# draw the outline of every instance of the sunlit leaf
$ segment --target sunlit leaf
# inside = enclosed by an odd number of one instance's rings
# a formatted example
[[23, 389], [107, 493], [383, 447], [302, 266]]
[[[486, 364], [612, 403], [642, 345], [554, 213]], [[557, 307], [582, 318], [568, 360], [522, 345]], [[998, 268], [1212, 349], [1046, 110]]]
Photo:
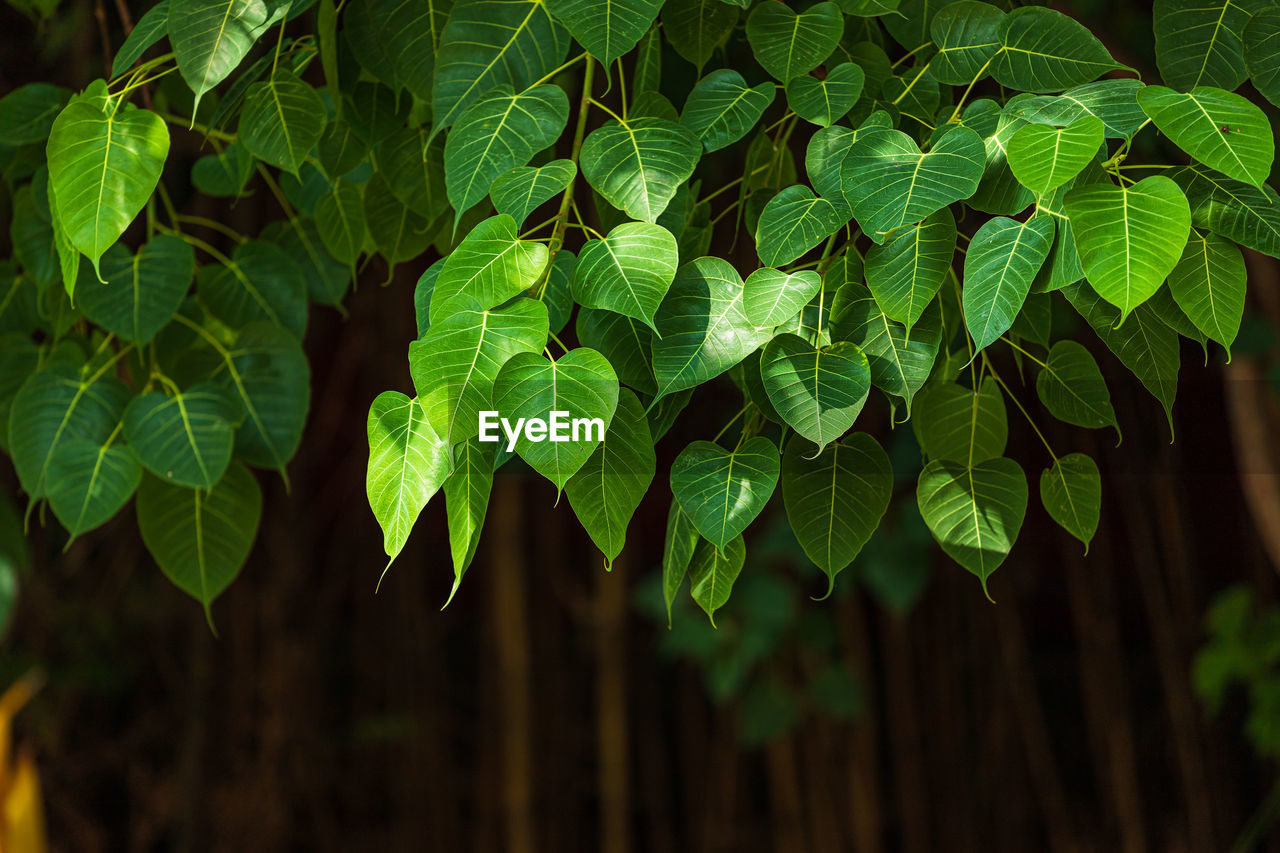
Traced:
[[394, 391], [386, 391], [375, 398], [370, 409], [367, 426], [369, 453], [366, 487], [369, 503], [383, 531], [385, 551], [392, 561], [400, 553], [421, 511], [449, 475], [450, 459], [448, 443], [441, 439], [429, 424], [419, 400]]
[[1200, 86], [1185, 94], [1160, 86], [1147, 86], [1137, 94], [1139, 104], [1157, 127], [1177, 145], [1198, 161], [1235, 179], [1260, 187], [1269, 175], [1276, 154], [1270, 121], [1260, 109], [1242, 96], [1208, 86]]
[[610, 203], [634, 219], [655, 223], [675, 195], [677, 188], [691, 176], [703, 149], [696, 135], [683, 125], [666, 119], [641, 117], [625, 121], [611, 121], [589, 133], [582, 148], [580, 164], [583, 174], [594, 189]]
[[760, 514], [776, 486], [780, 470], [780, 457], [776, 445], [765, 436], [755, 436], [731, 451], [707, 441], [697, 441], [687, 446], [672, 463], [670, 477], [673, 494], [700, 534], [717, 548], [724, 548]]
[[573, 275], [573, 301], [589, 308], [601, 308], [640, 320], [654, 328], [654, 317], [677, 271], [678, 251], [676, 240], [664, 227], [641, 222], [632, 222], [616, 226], [604, 240], [590, 240], [582, 246]]

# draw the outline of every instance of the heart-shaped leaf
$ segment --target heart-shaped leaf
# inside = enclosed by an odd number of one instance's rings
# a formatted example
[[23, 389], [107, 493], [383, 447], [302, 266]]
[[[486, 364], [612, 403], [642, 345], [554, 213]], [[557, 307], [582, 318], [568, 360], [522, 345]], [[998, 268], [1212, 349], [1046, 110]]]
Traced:
[[774, 328], [796, 315], [816, 296], [822, 285], [822, 278], [813, 270], [803, 270], [790, 274], [766, 267], [752, 272], [744, 283], [743, 310], [748, 321], [758, 328]]
[[151, 341], [177, 310], [195, 277], [194, 255], [191, 246], [176, 236], [157, 235], [140, 248], [135, 256], [118, 244], [107, 251], [100, 265], [107, 283], [92, 282], [78, 288], [78, 304], [91, 320], [121, 338], [141, 346]]
[[678, 243], [668, 230], [658, 225], [641, 222], [629, 222], [615, 227], [604, 240], [589, 240], [581, 249], [574, 272], [572, 287], [574, 301], [586, 307], [605, 309], [637, 319], [654, 329], [654, 317], [676, 274], [678, 263]]
[[227, 264], [210, 264], [200, 268], [197, 279], [198, 293], [204, 305], [219, 319], [233, 328], [239, 328], [256, 321], [268, 322], [282, 327], [299, 339], [304, 335], [307, 318], [307, 285], [302, 270], [294, 260], [276, 244], [260, 240], [253, 240], [237, 246]]
[[862, 67], [850, 62], [844, 62], [831, 69], [824, 78], [820, 80], [806, 74], [791, 79], [786, 85], [786, 93], [788, 104], [794, 113], [808, 121], [823, 127], [829, 126], [845, 116], [858, 100], [863, 88], [865, 77]]
[[1082, 116], [1066, 127], [1058, 128], [1045, 124], [1029, 124], [1016, 131], [1010, 139], [1007, 148], [1007, 157], [1010, 169], [1021, 184], [1039, 196], [1043, 196], [1075, 177], [1096, 156], [1104, 138], [1104, 126], [1102, 121], [1092, 116]]
[[548, 4], [553, 14], [562, 21], [580, 45], [607, 68], [619, 57], [633, 49], [655, 20], [664, 0], [614, 0], [603, 4], [589, 0], [549, 0]]
[[269, 79], [250, 85], [241, 114], [237, 140], [251, 153], [259, 159], [296, 175], [304, 160], [323, 134], [325, 125], [325, 112], [323, 102], [313, 88], [299, 79], [293, 72], [285, 68], [278, 68]]
[[449, 445], [433, 430], [419, 401], [395, 391], [385, 391], [375, 398], [369, 412], [367, 426], [369, 449], [366, 489], [369, 503], [384, 533], [384, 548], [389, 558], [388, 565], [400, 553], [421, 511], [449, 475], [450, 463]]
[[690, 561], [689, 570], [692, 598], [707, 614], [714, 628], [714, 613], [728, 601], [733, 586], [745, 562], [745, 543], [740, 535], [730, 541], [722, 548], [718, 548], [708, 541], [702, 540], [697, 543]]
[[802, 13], [795, 12], [785, 4], [769, 2], [758, 5], [748, 18], [746, 29], [748, 38], [756, 59], [765, 70], [784, 84], [801, 75], [807, 74], [827, 59], [840, 41], [844, 27], [843, 15], [834, 2], [822, 2], [811, 6]]
[[585, 308], [578, 312], [576, 327], [579, 342], [584, 346], [596, 350], [606, 357], [614, 367], [620, 382], [643, 394], [653, 395], [656, 390], [652, 361], [653, 332], [638, 320], [608, 311]]
[[780, 457], [776, 446], [765, 436], [754, 436], [732, 452], [708, 441], [697, 441], [687, 446], [672, 463], [670, 477], [673, 494], [700, 534], [717, 548], [723, 549], [760, 514], [776, 486], [780, 469]]
[[519, 240], [516, 222], [503, 213], [478, 223], [448, 256], [436, 282], [431, 305], [431, 323], [438, 322], [447, 303], [460, 294], [474, 299], [483, 309], [496, 306], [530, 288], [542, 274], [548, 261], [548, 250], [542, 243]]
[[1003, 86], [1026, 92], [1049, 93], [1090, 82], [1110, 70], [1120, 67], [1100, 41], [1081, 24], [1057, 11], [1039, 6], [1018, 8], [1007, 14], [998, 29], [1002, 45], [992, 65], [992, 77]]
[[699, 137], [705, 150], [709, 152], [721, 149], [739, 140], [757, 125], [763, 113], [773, 102], [776, 90], [773, 84], [766, 82], [749, 88], [739, 72], [728, 68], [716, 70], [698, 81], [686, 102], [680, 119], [682, 124]]
[[1147, 86], [1137, 94], [1138, 102], [1157, 128], [1184, 151], [1206, 165], [1238, 180], [1261, 187], [1270, 173], [1275, 154], [1275, 145], [1270, 122], [1259, 108], [1242, 96], [1208, 86], [1200, 86], [1185, 94], [1162, 86]]
[[1003, 10], [977, 0], [960, 0], [940, 8], [929, 25], [933, 43], [937, 45], [938, 51], [929, 62], [930, 73], [940, 82], [952, 85], [968, 85], [971, 80], [981, 79], [1001, 45], [999, 29], [1005, 17]]
[[0, 99], [0, 144], [16, 146], [41, 142], [47, 139], [54, 121], [71, 95], [69, 91], [47, 83], [33, 83], [18, 87]]
[[1173, 298], [1198, 330], [1208, 337], [1222, 344], [1230, 357], [1230, 347], [1239, 331], [1245, 303], [1247, 270], [1240, 250], [1229, 241], [1213, 234], [1204, 235], [1193, 229], [1181, 258], [1169, 275], [1168, 282]]
[[930, 215], [921, 223], [903, 230], [883, 245], [872, 245], [866, 256], [865, 269], [866, 283], [880, 308], [889, 319], [904, 324], [908, 333], [941, 287], [951, 266], [957, 243], [957, 231], [954, 218], [949, 209], [943, 208]]
[[1082, 453], [1073, 453], [1056, 459], [1051, 467], [1042, 472], [1040, 483], [1041, 500], [1051, 517], [1068, 532], [1084, 544], [1086, 553], [1099, 523], [1101, 502], [1101, 478], [1096, 464], [1092, 458]]
[[316, 210], [316, 222], [319, 235], [326, 249], [339, 261], [345, 264], [353, 264], [361, 254], [366, 241], [367, 231], [363, 199], [359, 185], [349, 180], [340, 178], [333, 183], [332, 190], [317, 201]]
[[1255, 250], [1280, 259], [1280, 196], [1266, 184], [1260, 189], [1234, 180], [1193, 163], [1184, 169], [1174, 173], [1175, 180], [1184, 190], [1190, 203], [1194, 224]]
[[871, 375], [867, 358], [857, 346], [845, 340], [819, 350], [802, 338], [789, 334], [782, 334], [772, 339], [763, 350], [760, 362], [760, 373], [770, 401], [785, 423], [802, 436], [817, 444], [819, 451], [850, 429], [864, 405], [871, 386]]
[[697, 68], [699, 73], [717, 47], [722, 44], [733, 30], [741, 12], [737, 7], [718, 0], [667, 0], [662, 11], [663, 32], [677, 53]]
[[184, 391], [176, 391], [170, 396], [157, 392], [149, 392], [136, 397], [125, 410], [123, 420], [125, 438], [142, 463], [151, 473], [167, 482], [190, 488], [210, 489], [222, 478], [230, 461], [234, 438], [234, 428], [243, 416], [238, 402], [220, 386], [210, 383], [200, 383]]
[[798, 184], [786, 188], [771, 198], [761, 212], [756, 231], [757, 252], [764, 266], [777, 267], [790, 263], [818, 245], [823, 239], [836, 232], [846, 221], [830, 201], [816, 197], [808, 187]]
[[856, 344], [868, 358], [873, 384], [885, 392], [903, 399], [909, 417], [912, 398], [930, 376], [941, 342], [942, 330], [941, 316], [936, 301], [929, 303], [909, 335], [904, 326], [891, 320], [883, 313], [869, 290], [859, 282], [851, 282], [840, 290], [833, 308], [831, 325], [833, 338], [850, 341]]
[[404, 88], [423, 100], [429, 100], [438, 42], [448, 16], [448, 4], [432, 0], [424, 2], [406, 3], [395, 0], [354, 0], [348, 8], [344, 3], [343, 38], [362, 67], [398, 94]]
[[588, 460], [599, 444], [611, 422], [618, 404], [619, 390], [616, 374], [607, 359], [594, 350], [578, 347], [555, 361], [534, 353], [519, 353], [511, 357], [498, 373], [493, 395], [495, 411], [513, 424], [522, 419], [540, 420], [548, 427], [543, 436], [527, 428], [516, 438], [515, 451], [533, 468], [551, 481], [559, 492], [565, 484]]
[[1037, 216], [1025, 222], [999, 217], [991, 219], [980, 228], [971, 241], [965, 258], [963, 300], [964, 317], [976, 350], [982, 349], [1008, 331], [1023, 305], [1034, 280], [1050, 251], [1054, 233], [1054, 219], [1048, 216]]
[[1153, 11], [1156, 61], [1161, 78], [1169, 85], [1182, 90], [1188, 90], [1201, 85], [1211, 85], [1234, 91], [1248, 76], [1240, 37], [1254, 12], [1263, 12], [1267, 5], [1259, 0], [1155, 0]]
[[1085, 347], [1073, 340], [1060, 340], [1050, 349], [1043, 368], [1037, 377], [1036, 388], [1038, 396], [1050, 413], [1060, 420], [1079, 426], [1090, 428], [1115, 427], [1118, 436], [1120, 431], [1112, 405], [1108, 388], [1095, 360]]
[[259, 37], [288, 11], [289, 4], [269, 3], [259, 0], [191, 0], [170, 5], [167, 18], [168, 32], [177, 67], [195, 95], [195, 106], [199, 104], [203, 95], [228, 76], [245, 57]]
[[978, 391], [950, 382], [934, 382], [920, 393], [912, 422], [922, 450], [931, 458], [965, 465], [978, 463], [1003, 454], [1007, 443], [1008, 423], [1003, 398], [995, 381], [988, 377]]
[[114, 434], [101, 443], [81, 438], [73, 438], [60, 443], [50, 460], [48, 475], [48, 493], [49, 505], [72, 539], [106, 522], [120, 510], [137, 489], [142, 476], [142, 468], [136, 456], [128, 446], [114, 441]]
[[577, 166], [570, 160], [555, 160], [540, 167], [518, 166], [497, 177], [490, 188], [490, 197], [498, 213], [511, 216], [518, 225], [522, 224], [531, 212], [567, 188], [577, 175]]
[[366, 182], [363, 195], [366, 226], [374, 247], [392, 265], [422, 254], [432, 242], [431, 223], [425, 219], [412, 207], [399, 198], [382, 173], [378, 171]]
[[612, 205], [638, 220], [656, 222], [683, 183], [691, 176], [701, 154], [702, 146], [697, 136], [686, 127], [668, 119], [639, 117], [624, 121], [611, 121], [591, 132], [584, 142], [580, 159], [582, 172], [592, 187]]

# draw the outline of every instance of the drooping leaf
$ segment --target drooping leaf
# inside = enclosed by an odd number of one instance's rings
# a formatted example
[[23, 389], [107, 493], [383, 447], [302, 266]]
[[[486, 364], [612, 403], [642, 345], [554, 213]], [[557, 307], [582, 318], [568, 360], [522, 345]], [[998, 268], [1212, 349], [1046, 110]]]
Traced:
[[267, 80], [255, 83], [249, 87], [240, 118], [238, 140], [256, 158], [296, 175], [304, 159], [322, 136], [325, 126], [325, 115], [323, 102], [313, 88], [299, 79], [296, 74], [285, 68], [278, 68]]
[[992, 59], [1001, 47], [1000, 26], [1005, 17], [1004, 11], [992, 5], [976, 0], [960, 0], [942, 7], [933, 18], [930, 27], [932, 39], [939, 49], [930, 61], [930, 73], [940, 82], [952, 85], [967, 85], [971, 80], [980, 79], [979, 74], [989, 69]]
[[169, 0], [161, 0], [140, 17], [137, 22], [117, 51], [111, 66], [112, 77], [118, 77], [135, 63], [145, 52], [168, 34], [169, 20]]
[[269, 4], [261, 0], [191, 0], [187, 2], [171, 4], [167, 18], [168, 31], [178, 69], [194, 93], [197, 107], [202, 96], [228, 76], [244, 58], [260, 36], [286, 13], [289, 4]]
[[1010, 168], [1021, 184], [1039, 196], [1043, 196], [1075, 177], [1094, 158], [1103, 142], [1104, 128], [1102, 121], [1092, 116], [1085, 115], [1065, 127], [1058, 128], [1045, 124], [1028, 124], [1014, 133], [1008, 142], [1007, 155]]
[[1230, 358], [1230, 348], [1239, 330], [1245, 303], [1247, 270], [1241, 252], [1233, 243], [1214, 234], [1203, 234], [1193, 229], [1181, 258], [1168, 277], [1169, 290], [1177, 304], [1200, 332], [1223, 345]]
[[369, 452], [366, 487], [369, 503], [383, 531], [385, 551], [392, 561], [400, 553], [421, 511], [449, 475], [450, 463], [449, 445], [430, 427], [420, 401], [395, 391], [384, 391], [374, 400], [370, 409], [367, 425]]
[[577, 173], [577, 166], [571, 160], [555, 160], [540, 167], [520, 166], [509, 170], [495, 179], [490, 188], [490, 197], [498, 213], [510, 216], [521, 226], [533, 210], [565, 190], [573, 181]]
[[951, 266], [957, 243], [957, 231], [953, 214], [946, 208], [941, 208], [916, 225], [903, 230], [883, 245], [874, 245], [867, 251], [865, 269], [866, 283], [880, 308], [889, 319], [904, 324], [908, 334], [942, 285]]
[[696, 441], [686, 447], [672, 463], [670, 477], [673, 494], [700, 534], [717, 548], [724, 548], [760, 514], [776, 486], [780, 470], [780, 457], [776, 445], [765, 436], [754, 436], [732, 452], [708, 441]]
[[1262, 10], [1266, 4], [1257, 0], [1156, 0], [1153, 10], [1156, 60], [1161, 77], [1169, 85], [1185, 91], [1204, 84], [1234, 90], [1243, 82], [1247, 74], [1240, 37], [1252, 14]]
[[171, 395], [153, 391], [134, 398], [125, 410], [123, 418], [124, 436], [141, 463], [154, 475], [170, 483], [191, 488], [211, 489], [222, 477], [230, 461], [235, 427], [241, 416], [239, 402], [218, 384], [200, 383], [184, 391], [176, 391]]
[[583, 144], [580, 160], [583, 175], [595, 190], [611, 204], [635, 219], [654, 223], [676, 194], [677, 188], [691, 176], [700, 156], [702, 147], [697, 136], [685, 126], [666, 119], [641, 117], [623, 121], [612, 120], [591, 132]]
[[264, 321], [278, 325], [300, 339], [305, 331], [307, 316], [307, 285], [301, 269], [291, 257], [275, 244], [260, 240], [253, 240], [237, 246], [229, 259], [231, 264], [210, 264], [200, 268], [197, 278], [199, 295], [207, 308], [218, 318], [233, 328], [240, 328], [251, 322]]
[[1101, 478], [1096, 464], [1092, 458], [1082, 453], [1073, 453], [1059, 458], [1041, 474], [1040, 483], [1041, 500], [1051, 517], [1069, 533], [1084, 543], [1086, 552], [1099, 523], [1101, 502]]
[[941, 548], [958, 563], [979, 578], [986, 594], [988, 578], [1004, 560], [1012, 548], [1024, 519], [1028, 496], [1026, 477], [1016, 462], [1004, 457], [996, 457], [969, 467], [957, 463], [938, 460], [930, 461], [921, 473], [917, 488], [918, 505], [923, 519]]
[[373, 185], [382, 184], [405, 206], [423, 219], [431, 221], [445, 213], [449, 209], [444, 162], [445, 141], [439, 138], [431, 139], [427, 130], [421, 127], [401, 129], [392, 133], [379, 146], [376, 154], [380, 171], [368, 182]]
[[818, 195], [831, 202], [841, 217], [852, 218], [852, 210], [845, 195], [842, 180], [842, 165], [859, 132], [839, 125], [819, 129], [810, 139], [805, 156], [805, 170], [810, 183]]
[[652, 439], [643, 406], [632, 392], [624, 389], [619, 392], [617, 407], [603, 441], [565, 485], [565, 491], [575, 514], [604, 556], [608, 566], [622, 550], [628, 524], [655, 475], [656, 461]]
[[664, 227], [642, 222], [630, 222], [615, 227], [604, 240], [589, 240], [582, 248], [574, 271], [572, 288], [575, 302], [589, 308], [600, 308], [638, 319], [654, 329], [654, 316], [675, 276], [678, 264], [678, 246], [675, 238]]
[[816, 197], [808, 187], [798, 184], [786, 188], [772, 197], [761, 212], [756, 231], [757, 254], [766, 267], [778, 267], [792, 262], [816, 246], [824, 239], [837, 231], [846, 221], [830, 201]]
[[431, 223], [398, 196], [382, 173], [378, 171], [366, 182], [363, 193], [364, 213], [366, 227], [374, 246], [390, 265], [394, 265], [422, 254], [433, 241]]
[[326, 249], [339, 261], [345, 264], [353, 264], [363, 251], [367, 235], [363, 198], [359, 185], [340, 177], [332, 184], [332, 189], [317, 201], [316, 220], [319, 235]]
[[738, 8], [719, 0], [666, 0], [662, 12], [663, 31], [672, 46], [679, 55], [697, 67], [699, 73], [717, 47], [725, 41], [737, 22], [740, 12]]
[[354, 0], [343, 15], [345, 40], [360, 65], [396, 92], [406, 89], [423, 100], [431, 98], [431, 86], [437, 49], [452, 3], [447, 0]]
[[1243, 245], [1280, 259], [1280, 197], [1268, 186], [1257, 188], [1234, 180], [1211, 170], [1193, 164], [1172, 174], [1186, 194], [1191, 207], [1193, 224]]
[[807, 341], [792, 334], [782, 334], [771, 340], [764, 348], [760, 362], [760, 373], [770, 401], [785, 423], [802, 436], [817, 444], [820, 451], [851, 428], [866, 400], [872, 384], [868, 359], [855, 344], [842, 340], [819, 350]]
[[1208, 86], [1199, 86], [1186, 94], [1161, 86], [1147, 86], [1138, 93], [1138, 102], [1158, 129], [1183, 150], [1202, 163], [1235, 179], [1261, 187], [1270, 173], [1276, 152], [1270, 121], [1259, 108], [1242, 96]]
[[980, 228], [970, 243], [964, 265], [963, 309], [966, 324], [973, 339], [975, 350], [980, 350], [1008, 331], [1026, 299], [1033, 281], [1049, 253], [1054, 233], [1053, 217], [1037, 216], [1025, 222], [999, 217], [991, 219]]
[[443, 486], [446, 500], [450, 547], [454, 571], [454, 582], [449, 595], [451, 600], [474, 556], [480, 537], [491, 493], [497, 444], [479, 441], [477, 437], [473, 437], [455, 447], [453, 469]]
[[141, 346], [151, 341], [177, 310], [195, 277], [194, 253], [189, 244], [175, 236], [161, 234], [152, 238], [133, 255], [117, 243], [102, 258], [101, 270], [108, 283], [85, 282], [78, 288], [77, 303], [90, 320], [121, 338]]
[[806, 120], [823, 127], [829, 126], [845, 116], [853, 107], [862, 92], [865, 76], [860, 66], [847, 61], [832, 68], [822, 80], [805, 74], [795, 77], [786, 84], [787, 101], [792, 111]]
[[1002, 46], [992, 65], [992, 77], [1003, 86], [1026, 92], [1049, 93], [1088, 83], [1110, 70], [1120, 67], [1100, 41], [1082, 25], [1058, 11], [1038, 6], [1016, 8], [1005, 17], [998, 28]]
[[656, 390], [652, 364], [652, 350], [653, 332], [639, 321], [610, 311], [585, 308], [578, 312], [576, 330], [580, 343], [603, 354], [614, 367], [620, 382], [643, 394], [653, 395]]
[[803, 270], [788, 274], [775, 269], [765, 267], [752, 272], [745, 281], [743, 297], [743, 310], [747, 319], [752, 325], [763, 329], [776, 327], [797, 314], [812, 300], [822, 286], [822, 278], [813, 270]]
[[708, 541], [700, 540], [695, 547], [689, 566], [691, 594], [695, 602], [706, 612], [714, 628], [714, 613], [728, 601], [733, 586], [745, 562], [745, 542], [739, 536], [729, 541], [723, 548], [718, 548]]
[[106, 522], [120, 510], [137, 489], [142, 476], [142, 467], [130, 448], [109, 437], [101, 443], [79, 437], [60, 442], [50, 461], [47, 479], [49, 504], [55, 515], [67, 530], [72, 539]]
[[1008, 435], [1008, 423], [1003, 397], [994, 379], [988, 377], [977, 391], [952, 382], [934, 382], [921, 392], [916, 402], [912, 423], [923, 450], [930, 458], [967, 465], [975, 464], [1004, 454]]
[[1036, 381], [1037, 394], [1050, 413], [1060, 420], [1079, 426], [1090, 428], [1114, 427], [1119, 435], [1119, 427], [1111, 402], [1109, 390], [1094, 358], [1081, 344], [1071, 340], [1061, 340], [1054, 344]]
[[483, 308], [495, 307], [532, 286], [545, 269], [549, 252], [544, 244], [519, 240], [517, 226], [511, 217], [501, 214], [485, 220], [476, 226], [447, 258], [436, 283], [432, 300], [431, 323], [438, 322], [449, 300], [458, 295], [470, 296]]
[[815, 456], [810, 456], [808, 444], [794, 439], [788, 443], [781, 465], [782, 491], [788, 517], [797, 539], [807, 555], [828, 577], [828, 595], [833, 588], [836, 575], [852, 562], [870, 538], [887, 509], [893, 489], [893, 473], [888, 456], [875, 439], [866, 433], [855, 433], [840, 441], [832, 443]]
[[692, 522], [680, 507], [679, 502], [673, 500], [669, 509], [664, 545], [662, 567], [662, 581], [664, 600], [667, 610], [669, 629], [671, 624], [671, 607], [688, 571], [695, 550], [700, 538]]
[[568, 29], [578, 43], [607, 68], [619, 57], [633, 49], [653, 23], [664, 0], [612, 0], [603, 4], [589, 0], [547, 0], [551, 11]]
[[909, 335], [904, 326], [891, 320], [882, 312], [870, 291], [862, 283], [853, 282], [840, 289], [833, 309], [831, 325], [833, 338], [853, 342], [867, 355], [871, 372], [872, 383], [886, 393], [903, 399], [909, 417], [912, 399], [928, 378], [932, 370], [942, 338], [942, 321], [936, 301], [927, 306]]
[[1280, 10], [1273, 7], [1260, 9], [1249, 21], [1244, 30], [1244, 51], [1246, 68], [1256, 89], [1273, 104], [1280, 106]]
[[746, 32], [756, 59], [767, 72], [784, 84], [814, 69], [828, 58], [839, 42], [844, 30], [844, 20], [840, 9], [832, 2], [818, 3], [798, 13], [783, 3], [769, 3], [758, 4], [747, 20]]
[[721, 149], [739, 140], [757, 125], [763, 113], [773, 102], [776, 90], [773, 84], [767, 82], [748, 88], [740, 72], [727, 68], [714, 71], [699, 80], [686, 101], [679, 121], [700, 139], [705, 150], [709, 152]]

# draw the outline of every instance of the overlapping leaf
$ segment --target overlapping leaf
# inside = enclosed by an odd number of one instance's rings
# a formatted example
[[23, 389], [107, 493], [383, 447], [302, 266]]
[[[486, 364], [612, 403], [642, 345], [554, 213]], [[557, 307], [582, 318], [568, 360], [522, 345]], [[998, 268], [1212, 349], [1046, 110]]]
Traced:
[[675, 238], [662, 226], [641, 222], [632, 222], [616, 226], [605, 239], [588, 241], [581, 250], [574, 271], [572, 288], [575, 302], [589, 308], [601, 308], [639, 320], [654, 328], [654, 316], [675, 276], [678, 263], [678, 246]]
[[707, 441], [697, 441], [687, 446], [672, 463], [670, 478], [673, 494], [699, 533], [716, 548], [724, 549], [759, 515], [776, 487], [780, 470], [780, 457], [776, 445], [765, 436], [756, 436], [744, 442], [733, 452]]
[[580, 164], [583, 174], [594, 189], [612, 205], [638, 220], [656, 222], [676, 194], [678, 187], [692, 175], [702, 150], [698, 137], [686, 127], [668, 119], [639, 117], [624, 121], [611, 121], [588, 134], [582, 149]]
[[419, 514], [448, 476], [450, 469], [449, 445], [432, 428], [419, 401], [394, 391], [386, 391], [375, 398], [370, 409], [367, 425], [369, 452], [366, 487], [369, 503], [383, 531], [385, 551], [392, 561], [401, 552]]

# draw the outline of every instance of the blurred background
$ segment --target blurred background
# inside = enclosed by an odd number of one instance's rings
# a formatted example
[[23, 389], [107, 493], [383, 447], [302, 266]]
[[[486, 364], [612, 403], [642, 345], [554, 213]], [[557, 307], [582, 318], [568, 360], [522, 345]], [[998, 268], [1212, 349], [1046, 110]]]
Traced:
[[[131, 510], [64, 551], [57, 524], [32, 531], [28, 553], [0, 555], [21, 567], [21, 593], [0, 646], [0, 689], [36, 668], [46, 682], [15, 722], [15, 735], [38, 768], [52, 850], [344, 850], [541, 851], [1162, 851], [1279, 850], [1280, 612], [1276, 605], [1280, 549], [1280, 263], [1250, 252], [1250, 307], [1231, 364], [1185, 340], [1173, 445], [1158, 405], [1094, 339], [1125, 438], [1062, 426], [1043, 412], [1029, 383], [1013, 388], [1057, 447], [1094, 454], [1103, 473], [1103, 521], [1088, 555], [1032, 501], [1018, 546], [991, 580], [992, 605], [976, 580], [935, 549], [914, 505], [920, 456], [909, 428], [890, 429], [887, 408], [870, 404], [859, 424], [890, 448], [899, 488], [882, 528], [824, 601], [825, 578], [803, 558], [775, 501], [747, 534], [748, 562], [715, 631], [682, 592], [669, 628], [658, 584], [669, 492], [665, 474], [678, 449], [722, 426], [698, 413], [739, 408], [731, 382], [701, 396], [659, 446], [658, 476], [629, 530], [627, 547], [610, 572], [549, 483], [509, 465], [498, 476], [479, 553], [454, 601], [442, 611], [452, 580], [442, 500], [436, 497], [375, 595], [384, 562], [380, 532], [364, 500], [365, 418], [370, 400], [385, 388], [411, 389], [404, 349], [415, 335], [411, 290], [427, 261], [365, 271], [343, 314], [314, 308], [306, 341], [313, 368], [312, 410], [287, 494], [279, 478], [260, 473], [266, 501], [259, 540], [242, 575], [212, 608], [221, 636], [212, 637], [198, 605], [165, 580], [141, 545]], [[111, 4], [66, 0], [45, 20], [36, 6], [0, 6], [0, 94], [38, 79], [78, 88], [102, 73], [102, 38], [118, 46], [122, 31]], [[1149, 4], [1124, 2], [1063, 8], [1096, 30], [1122, 63], [1152, 70]], [[251, 235], [277, 214], [262, 185], [228, 212], [224, 200], [188, 197], [180, 163], [200, 156], [199, 136], [176, 133], [168, 183], [187, 212], [221, 219]], [[1013, 411], [1009, 454], [1034, 477], [1050, 460]], [[0, 466], [0, 494], [18, 506], [18, 486], [9, 465]], [[750, 243], [717, 249], [749, 264]], [[672, 58], [667, 75], [690, 70]]]

